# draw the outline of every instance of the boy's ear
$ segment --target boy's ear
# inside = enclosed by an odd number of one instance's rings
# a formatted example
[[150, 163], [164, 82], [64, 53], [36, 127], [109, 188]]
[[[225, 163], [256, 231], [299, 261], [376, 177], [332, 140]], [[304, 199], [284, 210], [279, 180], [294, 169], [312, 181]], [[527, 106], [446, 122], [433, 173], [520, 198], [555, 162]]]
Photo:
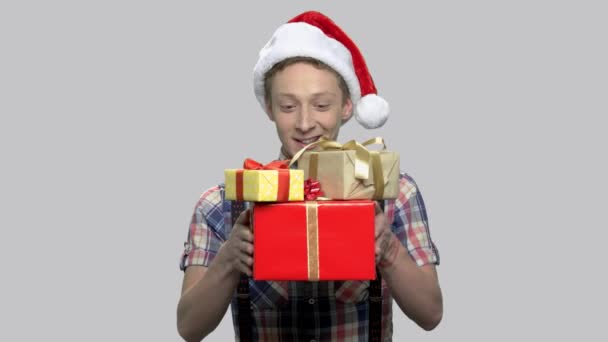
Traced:
[[341, 115], [342, 123], [345, 123], [352, 117], [353, 113], [353, 106], [352, 99], [348, 98], [343, 106]]

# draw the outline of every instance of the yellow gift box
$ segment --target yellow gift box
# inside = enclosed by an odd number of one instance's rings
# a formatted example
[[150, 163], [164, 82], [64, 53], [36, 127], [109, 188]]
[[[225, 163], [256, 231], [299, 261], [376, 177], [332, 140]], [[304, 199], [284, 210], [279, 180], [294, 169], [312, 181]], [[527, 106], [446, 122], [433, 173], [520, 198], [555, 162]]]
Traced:
[[[298, 169], [303, 170], [305, 179], [311, 178], [319, 181], [325, 198], [343, 200], [366, 199], [396, 199], [399, 192], [399, 153], [387, 151], [382, 138], [371, 139], [361, 144], [353, 140], [342, 144], [322, 138], [317, 142], [306, 147], [296, 154], [292, 160], [292, 164], [297, 160]], [[372, 151], [364, 147], [373, 144], [381, 144], [385, 147], [379, 151]], [[316, 145], [318, 151], [307, 151], [307, 149]]]
[[[302, 201], [304, 198], [304, 170], [288, 169], [285, 162], [285, 168], [273, 169], [227, 169], [224, 171], [225, 177], [225, 199], [230, 200], [239, 200], [257, 202], [273, 202]], [[261, 164], [255, 162], [258, 168], [264, 168]], [[244, 167], [247, 167], [247, 162], [252, 160], [247, 160]]]

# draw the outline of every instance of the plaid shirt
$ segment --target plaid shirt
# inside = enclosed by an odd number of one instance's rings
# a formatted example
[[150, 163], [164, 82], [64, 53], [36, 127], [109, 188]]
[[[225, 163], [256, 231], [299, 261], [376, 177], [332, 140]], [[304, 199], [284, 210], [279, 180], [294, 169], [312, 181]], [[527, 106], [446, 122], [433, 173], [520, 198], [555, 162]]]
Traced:
[[[317, 282], [255, 281], [250, 279], [253, 324], [252, 335], [254, 341], [368, 341], [368, 293], [369, 281], [321, 281]], [[231, 228], [231, 201], [224, 199], [224, 186], [220, 185], [203, 193], [195, 208], [179, 269], [184, 270], [191, 265], [208, 266], [217, 254], [222, 244], [229, 236]], [[419, 266], [432, 263], [439, 264], [439, 254], [431, 239], [424, 202], [414, 180], [406, 174], [400, 173], [400, 193], [396, 200], [385, 200], [385, 213], [391, 226], [392, 231], [406, 248]], [[382, 341], [392, 341], [392, 294], [383, 279], [382, 284], [383, 305]], [[231, 305], [237, 342], [239, 337], [238, 320], [238, 306], [234, 295]]]

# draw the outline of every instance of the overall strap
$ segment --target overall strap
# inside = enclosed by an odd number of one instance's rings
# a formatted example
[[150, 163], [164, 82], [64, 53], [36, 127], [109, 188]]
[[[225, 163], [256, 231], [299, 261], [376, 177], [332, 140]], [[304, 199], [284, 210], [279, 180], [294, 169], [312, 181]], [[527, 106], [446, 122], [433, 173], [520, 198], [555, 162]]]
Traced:
[[370, 282], [369, 294], [368, 298], [369, 304], [369, 342], [381, 342], [382, 326], [382, 280], [380, 272], [376, 269], [376, 279], [371, 281]]
[[[249, 277], [242, 273], [237, 288], [237, 314], [239, 331], [240, 341], [243, 342], [252, 342], [252, 326], [251, 307], [249, 287]], [[231, 222], [233, 227], [239, 215], [245, 210], [245, 203], [242, 201], [231, 201]]]
[[[373, 342], [380, 342], [382, 333], [382, 277], [377, 267], [376, 270], [376, 279], [371, 281], [370, 284], [368, 300], [369, 308], [369, 337], [368, 341]], [[378, 201], [378, 202], [383, 212], [384, 210], [384, 200]]]

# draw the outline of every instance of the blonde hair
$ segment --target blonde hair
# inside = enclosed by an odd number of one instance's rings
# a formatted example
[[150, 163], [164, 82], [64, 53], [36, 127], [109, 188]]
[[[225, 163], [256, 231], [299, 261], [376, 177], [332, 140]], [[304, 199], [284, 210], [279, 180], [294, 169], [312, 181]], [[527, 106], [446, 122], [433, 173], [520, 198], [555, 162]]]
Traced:
[[289, 57], [275, 64], [264, 76], [264, 94], [267, 105], [271, 105], [271, 90], [272, 78], [279, 72], [291, 65], [298, 63], [304, 63], [309, 64], [318, 69], [331, 71], [337, 78], [339, 87], [342, 91], [343, 99], [342, 103], [345, 104], [350, 97], [350, 92], [345, 81], [341, 75], [328, 65], [314, 58], [308, 57]]

